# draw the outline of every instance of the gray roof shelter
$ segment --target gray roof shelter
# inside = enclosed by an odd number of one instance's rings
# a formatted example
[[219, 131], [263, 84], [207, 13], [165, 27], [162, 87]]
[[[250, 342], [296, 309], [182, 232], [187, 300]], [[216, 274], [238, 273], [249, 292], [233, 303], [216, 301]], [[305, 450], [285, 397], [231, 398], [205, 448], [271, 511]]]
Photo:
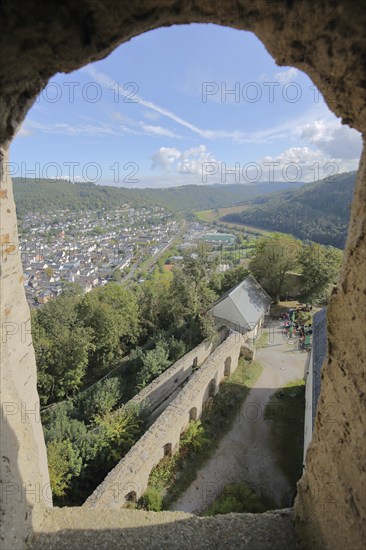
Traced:
[[225, 321], [237, 327], [240, 332], [253, 330], [261, 318], [267, 313], [272, 300], [270, 297], [259, 284], [251, 274], [235, 287], [231, 289], [215, 302], [208, 312], [216, 318]]

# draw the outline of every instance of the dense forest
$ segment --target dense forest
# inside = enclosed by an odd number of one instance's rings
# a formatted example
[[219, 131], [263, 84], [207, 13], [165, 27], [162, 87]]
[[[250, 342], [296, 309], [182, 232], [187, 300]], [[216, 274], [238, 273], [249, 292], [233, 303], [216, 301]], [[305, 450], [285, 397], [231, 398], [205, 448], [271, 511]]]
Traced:
[[160, 189], [130, 189], [122, 187], [104, 186], [91, 183], [73, 183], [63, 180], [29, 179], [13, 178], [14, 194], [18, 217], [21, 217], [28, 213], [53, 211], [60, 209], [69, 209], [73, 211], [107, 209], [116, 209], [127, 203], [133, 207], [150, 207], [159, 206], [174, 211], [190, 212], [237, 204], [257, 196], [290, 188], [294, 186], [299, 187], [301, 183], [296, 184], [279, 182], [267, 183], [259, 183], [255, 185], [237, 184], [193, 185]]
[[258, 197], [251, 201], [252, 207], [242, 212], [229, 214], [223, 217], [224, 221], [251, 225], [267, 229], [291, 234], [301, 239], [309, 240], [344, 249], [350, 215], [350, 205], [352, 201], [356, 172], [351, 172], [334, 175], [318, 182], [304, 185], [299, 189], [282, 191], [269, 196]]

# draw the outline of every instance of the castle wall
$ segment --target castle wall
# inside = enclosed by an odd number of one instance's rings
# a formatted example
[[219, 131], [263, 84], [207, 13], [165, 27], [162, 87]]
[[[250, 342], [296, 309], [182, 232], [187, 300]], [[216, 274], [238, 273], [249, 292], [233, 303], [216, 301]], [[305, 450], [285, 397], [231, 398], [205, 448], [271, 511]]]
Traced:
[[138, 405], [142, 410], [143, 416], [151, 422], [151, 418], [155, 419], [167, 406], [173, 398], [180, 390], [182, 386], [190, 377], [194, 369], [200, 366], [210, 355], [217, 345], [221, 343], [226, 336], [227, 330], [223, 329], [217, 332], [217, 340], [214, 344], [208, 341], [204, 341], [182, 357], [129, 401], [126, 405]]
[[[44, 509], [52, 505], [52, 496], [50, 488], [45, 445], [40, 416], [40, 406], [36, 386], [36, 376], [35, 359], [30, 330], [30, 313], [25, 297], [23, 274], [20, 255], [11, 177], [3, 170], [0, 176], [0, 196], [1, 208], [0, 225], [1, 285], [0, 289], [1, 307], [1, 371], [0, 369], [2, 415], [1, 420], [1, 538], [12, 542], [14, 548], [18, 548], [31, 529], [37, 527], [43, 516]], [[8, 162], [8, 157], [5, 153], [4, 161]]]
[[163, 458], [167, 448], [174, 452], [178, 450], [181, 433], [188, 427], [191, 409], [196, 409], [197, 419], [201, 416], [203, 407], [209, 398], [218, 393], [220, 383], [225, 377], [225, 368], [230, 362], [230, 373], [234, 372], [237, 367], [242, 348], [247, 348], [245, 343], [246, 337], [233, 331], [222, 344], [218, 346], [198, 370], [194, 372], [187, 383], [177, 396], [113, 470], [108, 475], [102, 483], [86, 501], [82, 507], [103, 508], [123, 508], [128, 501], [128, 495], [133, 492], [136, 498], [141, 497], [146, 490], [150, 472]]

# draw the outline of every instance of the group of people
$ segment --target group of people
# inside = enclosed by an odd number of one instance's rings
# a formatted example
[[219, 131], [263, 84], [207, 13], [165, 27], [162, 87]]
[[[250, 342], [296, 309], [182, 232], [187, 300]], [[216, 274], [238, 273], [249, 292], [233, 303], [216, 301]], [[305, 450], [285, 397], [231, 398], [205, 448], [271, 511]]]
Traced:
[[299, 313], [304, 311], [309, 312], [312, 310], [312, 306], [307, 306], [309, 305], [294, 309], [290, 309], [289, 311], [284, 313], [282, 318], [284, 322], [284, 330], [289, 339], [292, 339], [297, 334], [299, 338], [299, 348], [305, 350], [310, 349], [311, 345], [312, 328], [312, 324], [304, 322], [299, 319]]

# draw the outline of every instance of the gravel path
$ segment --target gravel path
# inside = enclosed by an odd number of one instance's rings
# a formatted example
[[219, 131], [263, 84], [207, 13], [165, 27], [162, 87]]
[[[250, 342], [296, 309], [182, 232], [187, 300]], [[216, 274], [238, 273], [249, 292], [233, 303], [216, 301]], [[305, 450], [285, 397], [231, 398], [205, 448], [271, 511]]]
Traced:
[[273, 392], [290, 382], [303, 377], [308, 353], [299, 351], [291, 345], [285, 342], [281, 334], [281, 323], [275, 322], [270, 326], [268, 342], [265, 347], [257, 351], [257, 358], [263, 367], [263, 371], [251, 390], [238, 413], [230, 430], [222, 439], [214, 454], [198, 473], [197, 478], [180, 497], [176, 502], [172, 503], [170, 510], [198, 513], [206, 509], [221, 492], [227, 483], [247, 482], [260, 494], [265, 494], [272, 498], [280, 508], [291, 504], [292, 491], [286, 478], [278, 466], [270, 446], [270, 422], [264, 419], [264, 410]]

